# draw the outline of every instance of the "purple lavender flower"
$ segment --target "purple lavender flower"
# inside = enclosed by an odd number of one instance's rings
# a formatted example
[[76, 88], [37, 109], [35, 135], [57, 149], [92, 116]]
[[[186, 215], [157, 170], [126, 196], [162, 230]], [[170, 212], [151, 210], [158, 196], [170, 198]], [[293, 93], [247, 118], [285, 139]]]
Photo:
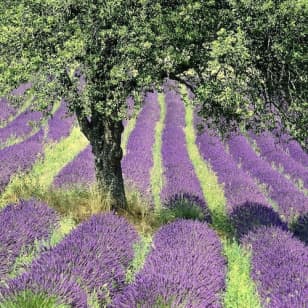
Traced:
[[1, 125], [4, 121], [8, 120], [9, 117], [14, 115], [16, 112], [15, 108], [14, 108], [8, 104], [7, 100], [4, 98], [0, 98], [0, 123]]
[[170, 88], [170, 80], [169, 83], [165, 85], [165, 91], [166, 113], [165, 126], [162, 137], [162, 155], [164, 171], [165, 185], [162, 190], [161, 195], [162, 202], [166, 204], [176, 195], [182, 194], [189, 195], [196, 197], [200, 200], [203, 200], [202, 204], [198, 204], [205, 209], [205, 204], [203, 195], [200, 184], [196, 176], [194, 169], [187, 152], [186, 144], [186, 140], [184, 132], [185, 122], [185, 108], [180, 96], [180, 95]]
[[275, 163], [277, 165], [281, 165], [283, 168], [285, 173], [291, 175], [293, 179], [299, 180], [299, 179], [303, 180], [305, 188], [308, 188], [308, 169], [306, 168], [300, 163], [295, 160], [284, 152], [280, 144], [277, 143], [273, 137], [268, 133], [263, 133], [262, 135], [258, 135], [250, 134], [253, 136], [257, 143], [261, 156], [271, 163]]
[[250, 232], [262, 226], [274, 226], [279, 227], [284, 230], [287, 230], [287, 224], [283, 222], [280, 218], [278, 213], [271, 208], [257, 203], [252, 203], [248, 202], [244, 204], [235, 208], [230, 215], [230, 221], [234, 229], [236, 238], [239, 239]]
[[144, 197], [151, 200], [152, 196], [150, 188], [150, 171], [153, 165], [152, 153], [152, 149], [155, 139], [155, 127], [156, 123], [159, 119], [160, 114], [160, 110], [157, 98], [157, 93], [147, 93], [145, 99], [145, 105], [140, 113], [135, 127], [129, 138], [127, 146], [126, 154], [122, 161], [122, 168], [125, 181], [131, 184], [141, 192]]
[[29, 82], [22, 84], [11, 92], [12, 96], [13, 95], [19, 96], [24, 95], [25, 92], [30, 88], [31, 88], [32, 84]]
[[35, 240], [46, 240], [50, 235], [52, 231], [56, 226], [59, 220], [57, 215], [54, 210], [50, 208], [46, 205], [34, 200], [22, 201], [18, 204], [10, 204], [0, 211], [0, 223], [1, 227], [0, 240], [0, 283], [7, 279], [16, 259], [20, 254], [23, 249], [26, 253], [34, 244]]
[[289, 137], [285, 135], [284, 137], [284, 141], [282, 144], [283, 147], [286, 152], [295, 160], [302, 164], [307, 168], [308, 164], [308, 155], [302, 148], [298, 142], [294, 140], [289, 140]]
[[220, 297], [225, 285], [226, 264], [222, 254], [221, 244], [217, 235], [205, 224], [197, 221], [185, 220], [177, 220], [177, 221], [164, 226], [157, 232], [154, 239], [153, 248], [146, 260], [144, 267], [137, 275], [134, 283], [125, 288], [123, 292], [116, 297], [113, 302], [113, 307], [140, 307], [144, 308], [149, 307], [154, 307], [159, 304], [163, 306], [167, 304], [171, 307], [183, 306], [190, 307], [221, 307]]
[[53, 183], [55, 187], [60, 187], [65, 188], [74, 185], [84, 185], [88, 186], [95, 182], [95, 174], [94, 157], [92, 153], [91, 147], [90, 145], [78, 154], [75, 159], [74, 159], [63, 168], [54, 179]]
[[43, 141], [44, 133], [42, 129], [39, 132], [24, 141], [14, 145], [5, 148], [0, 151], [0, 160], [1, 164], [0, 175], [0, 192], [2, 192], [7, 184], [8, 184], [12, 176], [17, 172], [25, 172], [31, 169], [31, 168], [39, 156], [42, 155], [43, 149]]
[[73, 306], [80, 307], [88, 307], [85, 303], [85, 291], [90, 293], [95, 291], [100, 301], [104, 302], [108, 294], [112, 297], [125, 287], [125, 273], [127, 268], [134, 256], [133, 245], [140, 239], [134, 229], [124, 218], [111, 214], [99, 215], [94, 216], [74, 230], [61, 242], [53, 248], [41, 254], [39, 258], [33, 261], [28, 272], [16, 278], [9, 281], [7, 287], [0, 289], [0, 294], [4, 298], [8, 298], [13, 296], [26, 289], [35, 293], [42, 292], [59, 297], [62, 302], [68, 304], [76, 303]]
[[292, 237], [291, 233], [282, 230], [276, 227], [261, 227], [257, 230], [251, 232], [243, 238], [242, 244], [252, 250], [252, 277], [256, 283], [258, 291], [263, 302], [264, 307], [284, 307], [288, 308], [299, 307], [306, 307], [308, 300], [308, 250], [302, 242]]
[[269, 191], [269, 197], [277, 203], [279, 208], [278, 212], [285, 217], [287, 221], [291, 221], [294, 216], [308, 212], [308, 198], [301, 192], [289, 181], [277, 171], [273, 170], [270, 164], [259, 157], [256, 154], [247, 141], [243, 136], [235, 135], [229, 140], [229, 146], [230, 152], [235, 160], [239, 163], [241, 163], [243, 169], [248, 172], [259, 181], [268, 185]]
[[7, 141], [11, 136], [22, 137], [27, 136], [33, 129], [31, 122], [32, 123], [36, 124], [40, 121], [42, 116], [41, 112], [32, 112], [28, 110], [21, 114], [15, 119], [4, 127], [0, 129], [0, 143], [3, 143]]
[[[223, 184], [229, 213], [230, 213], [239, 206], [249, 203], [258, 203], [267, 206], [269, 206], [265, 197], [259, 189], [251, 176], [238, 167], [232, 156], [226, 152], [224, 145], [218, 137], [211, 135], [205, 130], [202, 134], [198, 134], [196, 140], [200, 153], [205, 161], [208, 161], [218, 178], [220, 184]], [[197, 126], [199, 119], [195, 113], [195, 123]]]
[[49, 121], [48, 124], [48, 139], [54, 141], [58, 141], [63, 138], [69, 136], [74, 120], [74, 116], [69, 116], [67, 115], [68, 109], [67, 111], [66, 103], [62, 100], [60, 107]]

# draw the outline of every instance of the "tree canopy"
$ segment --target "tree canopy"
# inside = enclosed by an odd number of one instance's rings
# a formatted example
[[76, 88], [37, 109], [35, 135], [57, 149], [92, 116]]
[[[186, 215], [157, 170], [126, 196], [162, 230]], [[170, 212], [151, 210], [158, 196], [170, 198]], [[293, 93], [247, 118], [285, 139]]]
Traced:
[[[123, 128], [120, 121], [125, 115], [127, 97], [132, 96], [136, 106], [142, 103], [144, 92], [162, 87], [165, 78], [170, 78], [186, 85], [195, 95], [195, 102], [209, 126], [225, 134], [240, 126], [257, 130], [278, 128], [289, 133], [307, 148], [308, 116], [307, 91], [307, 64], [304, 60], [307, 53], [306, 45], [307, 5], [306, 0], [210, 0], [206, 1], [182, 0], [66, 0], [2, 0], [0, 6], [0, 96], [9, 96], [10, 91], [21, 83], [31, 81], [32, 87], [27, 91], [36, 98], [32, 103], [34, 108], [47, 111], [62, 97], [66, 99], [70, 111], [75, 113], [82, 130], [92, 144], [98, 171], [114, 165], [114, 174], [121, 174], [119, 163], [122, 157], [120, 138]], [[112, 174], [109, 181], [121, 186]], [[80, 76], [85, 77], [85, 82], [80, 90]], [[108, 172], [97, 172], [105, 179]], [[109, 155], [109, 162], [101, 153]], [[104, 166], [98, 167], [102, 160]]]

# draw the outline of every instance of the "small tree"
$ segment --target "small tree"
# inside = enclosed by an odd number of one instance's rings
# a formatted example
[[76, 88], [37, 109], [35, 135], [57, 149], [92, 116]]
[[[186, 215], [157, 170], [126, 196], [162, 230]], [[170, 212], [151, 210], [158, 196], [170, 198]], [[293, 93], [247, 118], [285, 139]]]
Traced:
[[[65, 0], [2, 0], [0, 6], [0, 95], [6, 95], [22, 82], [31, 81], [33, 86], [27, 92], [35, 97], [32, 107], [48, 112], [57, 100], [64, 96], [71, 112], [75, 113], [82, 131], [91, 144], [94, 153], [97, 178], [100, 189], [110, 194], [113, 208], [125, 208], [126, 203], [121, 166], [122, 152], [120, 144], [123, 126], [121, 121], [125, 114], [127, 96], [133, 96], [136, 106], [143, 101], [143, 93], [160, 87], [167, 76], [187, 85], [196, 94], [196, 100], [201, 106], [200, 114], [211, 119], [210, 125], [226, 132], [242, 124], [246, 127], [260, 123], [259, 127], [273, 127], [272, 106], [284, 127], [289, 127], [294, 136], [301, 140], [307, 138], [307, 109], [303, 102], [306, 96], [303, 60], [303, 15], [300, 8], [307, 8], [303, 0], [278, 1], [256, 1], [215, 0], [205, 1], [181, 0], [175, 1], [167, 0]], [[276, 29], [273, 36], [281, 45], [266, 49], [265, 61], [260, 60], [265, 46], [276, 40], [268, 40], [268, 30]], [[264, 24], [264, 19], [269, 18], [278, 6], [285, 14], [275, 13], [275, 23], [268, 29]], [[80, 90], [80, 75], [85, 78], [84, 89]], [[290, 46], [294, 47], [294, 52], [288, 57]], [[287, 10], [289, 2], [292, 14]], [[283, 30], [287, 26], [291, 34]], [[276, 73], [268, 73], [267, 67]]]

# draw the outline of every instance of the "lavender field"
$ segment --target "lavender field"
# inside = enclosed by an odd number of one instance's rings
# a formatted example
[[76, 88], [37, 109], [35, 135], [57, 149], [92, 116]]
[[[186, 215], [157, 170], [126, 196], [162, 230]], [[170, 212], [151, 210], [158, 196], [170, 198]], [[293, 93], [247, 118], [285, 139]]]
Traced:
[[126, 213], [110, 211], [97, 200], [94, 157], [91, 146], [82, 134], [74, 117], [67, 114], [65, 100], [60, 101], [51, 118], [39, 127], [35, 126], [43, 116], [38, 112], [14, 109], [2, 98], [0, 103], [0, 307], [81, 307], [149, 308], [154, 307], [239, 307], [308, 308], [308, 154], [294, 141], [281, 143], [270, 131], [257, 135], [247, 130], [224, 141], [208, 130], [199, 133], [196, 125], [201, 121], [192, 106], [184, 103], [185, 89], [170, 87], [166, 84], [163, 92], [146, 93], [142, 108], [135, 114], [130, 114], [124, 124], [122, 168], [130, 211]]

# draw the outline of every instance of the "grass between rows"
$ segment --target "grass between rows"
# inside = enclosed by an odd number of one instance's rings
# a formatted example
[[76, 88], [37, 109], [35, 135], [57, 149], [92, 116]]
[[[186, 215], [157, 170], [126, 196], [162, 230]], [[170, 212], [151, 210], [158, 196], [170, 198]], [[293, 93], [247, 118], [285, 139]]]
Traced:
[[35, 163], [31, 171], [27, 174], [19, 174], [13, 177], [1, 196], [0, 203], [0, 208], [7, 204], [17, 202], [21, 199], [37, 198], [40, 199], [48, 190], [54, 178], [63, 167], [69, 162], [83, 149], [87, 146], [88, 142], [78, 127], [73, 127], [71, 134], [66, 138], [55, 144], [46, 144], [44, 151], [44, 157]]
[[156, 125], [155, 130], [155, 142], [153, 146], [153, 167], [151, 170], [151, 186], [154, 202], [155, 210], [158, 211], [161, 209], [161, 205], [160, 194], [164, 184], [162, 156], [161, 152], [162, 148], [162, 134], [164, 129], [164, 125], [166, 114], [166, 107], [164, 99], [164, 94], [160, 93], [158, 95], [158, 101], [160, 108], [160, 118]]
[[[213, 226], [220, 236], [222, 240], [223, 252], [227, 260], [228, 268], [227, 267], [226, 290], [223, 296], [224, 307], [229, 308], [239, 307], [256, 308], [261, 307], [255, 284], [250, 276], [251, 268], [249, 252], [243, 249], [232, 237], [232, 230], [226, 211], [226, 199], [224, 195], [224, 191], [210, 165], [203, 160], [196, 144], [196, 138], [194, 126], [194, 119], [193, 108], [186, 104], [186, 113], [185, 117], [186, 123], [185, 131], [187, 147], [189, 155], [202, 188], [204, 196], [212, 216]], [[182, 87], [181, 90], [182, 96], [187, 96], [186, 88]]]

